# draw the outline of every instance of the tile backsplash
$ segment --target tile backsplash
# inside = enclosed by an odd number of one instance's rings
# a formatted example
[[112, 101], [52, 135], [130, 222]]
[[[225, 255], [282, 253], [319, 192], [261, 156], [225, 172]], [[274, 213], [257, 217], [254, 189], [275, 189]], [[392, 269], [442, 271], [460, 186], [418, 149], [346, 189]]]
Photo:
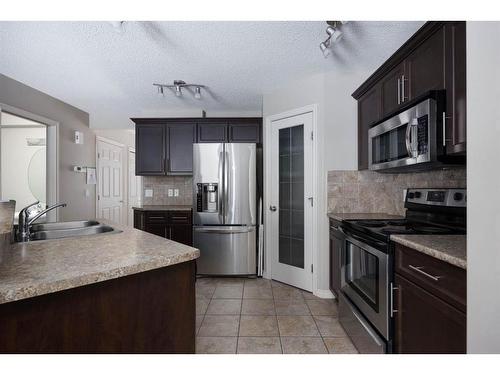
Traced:
[[[143, 177], [143, 205], [192, 205], [192, 176], [160, 176], [156, 177], [148, 176]], [[179, 197], [174, 196], [170, 197], [168, 196], [168, 189], [179, 189]], [[145, 194], [146, 189], [153, 189], [153, 197], [146, 197]]]
[[461, 168], [414, 173], [386, 174], [366, 170], [360, 171], [328, 171], [328, 211], [340, 213], [384, 213], [404, 215], [404, 189], [411, 188], [466, 188], [466, 168]]

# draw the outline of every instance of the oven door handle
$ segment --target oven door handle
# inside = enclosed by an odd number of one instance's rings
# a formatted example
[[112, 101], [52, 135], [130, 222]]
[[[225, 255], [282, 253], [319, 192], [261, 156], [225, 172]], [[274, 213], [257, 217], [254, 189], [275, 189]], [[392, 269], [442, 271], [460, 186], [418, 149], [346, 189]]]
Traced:
[[363, 243], [371, 247], [373, 247], [372, 241], [373, 242], [374, 242], [379, 246], [385, 247], [387, 245], [386, 244], [381, 242], [370, 239], [370, 240], [361, 237], [350, 232], [346, 232], [343, 228], [339, 227], [339, 231], [346, 237], [346, 240], [349, 240], [349, 238], [353, 239], [361, 243]]

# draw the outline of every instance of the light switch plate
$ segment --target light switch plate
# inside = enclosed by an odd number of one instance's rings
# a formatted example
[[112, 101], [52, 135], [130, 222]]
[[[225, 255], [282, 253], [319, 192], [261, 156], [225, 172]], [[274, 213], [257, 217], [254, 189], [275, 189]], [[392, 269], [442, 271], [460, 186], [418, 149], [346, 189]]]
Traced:
[[144, 192], [145, 197], [153, 197], [153, 189], [145, 189]]
[[174, 189], [174, 196], [177, 197], [179, 196], [179, 189]]
[[168, 197], [172, 197], [173, 195], [173, 189], [168, 189]]

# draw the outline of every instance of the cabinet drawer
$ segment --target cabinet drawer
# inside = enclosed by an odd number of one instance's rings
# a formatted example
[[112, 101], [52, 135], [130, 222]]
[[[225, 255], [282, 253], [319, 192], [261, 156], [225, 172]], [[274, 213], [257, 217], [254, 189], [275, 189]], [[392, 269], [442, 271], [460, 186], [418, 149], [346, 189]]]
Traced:
[[146, 223], [167, 223], [167, 213], [162, 211], [152, 211], [146, 213]]
[[189, 211], [171, 211], [173, 212], [169, 212], [169, 223], [174, 224], [191, 224], [191, 212]]
[[427, 291], [441, 298], [462, 311], [466, 312], [466, 271], [457, 267], [440, 260], [401, 245], [396, 244], [395, 261], [395, 272], [405, 277]]

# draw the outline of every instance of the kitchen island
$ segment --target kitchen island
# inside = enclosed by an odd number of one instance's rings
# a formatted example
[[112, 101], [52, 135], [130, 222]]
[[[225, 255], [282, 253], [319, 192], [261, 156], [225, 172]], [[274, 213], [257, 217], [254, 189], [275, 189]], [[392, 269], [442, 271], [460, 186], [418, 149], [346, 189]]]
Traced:
[[200, 256], [197, 249], [141, 231], [112, 224], [118, 231], [113, 233], [25, 243], [16, 243], [2, 246], [0, 252], [0, 353], [194, 353], [195, 329], [195, 259]]

